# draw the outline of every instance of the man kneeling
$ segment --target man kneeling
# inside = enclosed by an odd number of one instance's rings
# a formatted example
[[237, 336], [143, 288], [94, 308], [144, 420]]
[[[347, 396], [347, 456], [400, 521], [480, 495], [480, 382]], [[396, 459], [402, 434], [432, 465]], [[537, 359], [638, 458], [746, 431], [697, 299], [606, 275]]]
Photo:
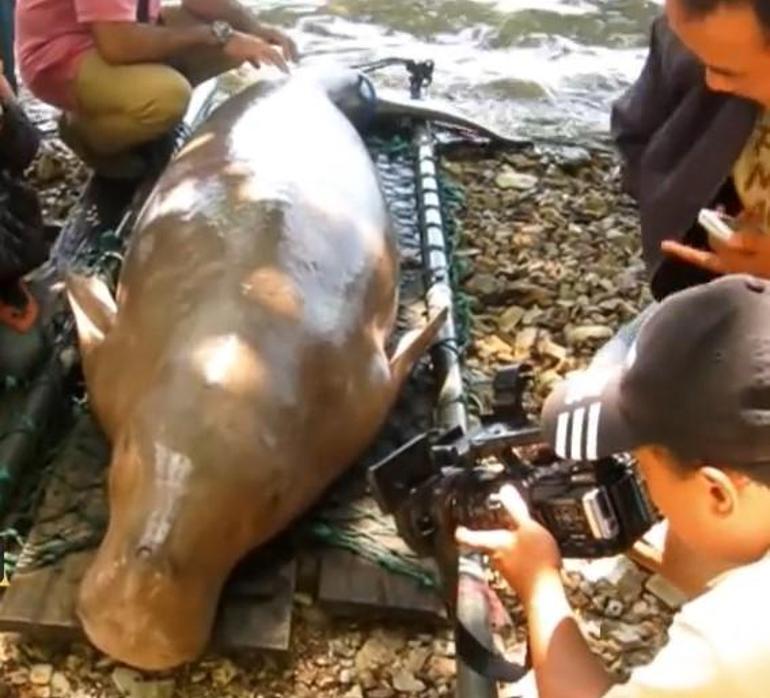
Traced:
[[491, 553], [499, 570], [521, 597], [528, 617], [530, 645], [540, 698], [758, 697], [767, 695], [770, 671], [770, 354], [770, 283], [742, 275], [727, 277], [668, 297], [644, 324], [623, 366], [591, 369], [572, 375], [549, 396], [543, 411], [543, 431], [560, 457], [598, 458], [633, 450], [656, 506], [668, 520], [671, 532], [688, 547], [694, 577], [710, 576], [674, 619], [667, 644], [648, 666], [638, 668], [626, 684], [616, 686], [581, 634], [567, 602], [559, 572], [561, 562], [556, 543], [548, 531], [532, 519], [518, 493], [509, 487], [500, 494], [512, 518], [510, 531], [457, 531], [458, 541]]
[[160, 9], [160, 0], [96, 0], [19, 0], [16, 19], [19, 66], [23, 81], [37, 97], [65, 111], [60, 123], [61, 138], [87, 163], [106, 176], [135, 177], [142, 174], [147, 164], [136, 147], [155, 141], [180, 121], [186, 110], [192, 86], [247, 61], [257, 66], [268, 62], [286, 71], [286, 60], [297, 60], [297, 50], [292, 40], [276, 29], [262, 25], [235, 0], [182, 0], [181, 7]]

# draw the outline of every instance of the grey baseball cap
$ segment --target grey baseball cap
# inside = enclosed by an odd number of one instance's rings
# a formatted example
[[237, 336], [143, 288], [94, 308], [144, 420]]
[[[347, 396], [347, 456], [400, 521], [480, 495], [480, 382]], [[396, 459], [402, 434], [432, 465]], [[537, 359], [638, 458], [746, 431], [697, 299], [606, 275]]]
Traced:
[[734, 466], [770, 463], [770, 283], [747, 275], [730, 275], [667, 297], [643, 325], [623, 364], [573, 373], [557, 386], [545, 403], [542, 414], [543, 434], [559, 456], [577, 460], [592, 460], [653, 444], [667, 447], [680, 458]]

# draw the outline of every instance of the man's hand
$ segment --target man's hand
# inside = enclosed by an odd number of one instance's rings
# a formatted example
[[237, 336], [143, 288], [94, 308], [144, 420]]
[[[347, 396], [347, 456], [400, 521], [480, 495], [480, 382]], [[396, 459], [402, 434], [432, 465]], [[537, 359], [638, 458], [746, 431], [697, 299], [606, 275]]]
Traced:
[[[182, 6], [188, 11], [206, 23], [210, 23], [216, 20], [223, 20], [229, 23], [237, 31], [261, 40], [271, 46], [279, 47], [286, 61], [298, 61], [298, 49], [293, 40], [281, 31], [275, 28], [260, 23], [254, 13], [237, 0], [182, 0]], [[241, 45], [233, 57], [254, 62], [251, 55], [243, 55], [249, 52]], [[257, 61], [261, 58], [263, 62], [268, 62], [278, 65], [275, 60], [269, 60], [262, 56], [256, 56]]]
[[513, 589], [524, 599], [528, 597], [541, 577], [550, 575], [555, 572], [557, 576], [561, 565], [561, 558], [556, 542], [550, 533], [532, 518], [524, 501], [516, 489], [509, 485], [500, 489], [499, 498], [511, 519], [511, 530], [473, 531], [460, 527], [455, 534], [457, 542], [482, 551], [490, 555], [493, 563]]
[[299, 52], [295, 42], [286, 34], [280, 30], [266, 25], [259, 24], [251, 33], [255, 36], [272, 45], [280, 47], [284, 57], [288, 61], [299, 62]]
[[715, 274], [745, 273], [770, 280], [770, 234], [764, 232], [755, 219], [744, 215], [739, 218], [740, 227], [726, 242], [709, 235], [709, 244], [712, 251], [697, 249], [675, 241], [667, 240], [662, 243], [661, 248], [664, 253], [700, 267]]
[[523, 604], [528, 621], [529, 643], [540, 698], [599, 698], [605, 694], [613, 683], [597, 657], [593, 656], [571, 612], [560, 577], [561, 558], [555, 541], [549, 532], [531, 518], [525, 503], [515, 488], [507, 486], [501, 489], [499, 496], [512, 521], [510, 530], [472, 531], [460, 528], [456, 533], [457, 541], [490, 554], [496, 566], [518, 594]]
[[238, 61], [247, 61], [258, 68], [265, 63], [272, 64], [284, 72], [289, 73], [288, 66], [281, 53], [272, 46], [265, 40], [254, 35], [242, 32], [235, 32], [225, 45], [223, 50], [226, 55]]

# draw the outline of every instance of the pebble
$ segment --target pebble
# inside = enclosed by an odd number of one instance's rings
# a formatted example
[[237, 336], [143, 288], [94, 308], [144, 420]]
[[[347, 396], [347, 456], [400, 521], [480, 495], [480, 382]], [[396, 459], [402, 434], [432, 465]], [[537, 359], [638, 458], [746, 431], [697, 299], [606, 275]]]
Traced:
[[643, 629], [638, 626], [625, 623], [613, 623], [607, 630], [607, 635], [622, 645], [629, 649], [644, 647], [646, 643], [646, 637]]
[[50, 684], [53, 696], [56, 698], [69, 698], [72, 691], [71, 685], [69, 680], [63, 672], [55, 671], [52, 676]]
[[391, 688], [385, 687], [379, 687], [381, 688], [376, 688], [367, 692], [367, 698], [391, 698], [394, 696], [394, 692]]
[[368, 639], [357, 653], [355, 659], [355, 667], [358, 672], [370, 672], [384, 667], [393, 665], [396, 661], [397, 656], [397, 652], [403, 644], [394, 637], [381, 632], [376, 632], [373, 636]]
[[623, 615], [624, 609], [624, 605], [620, 600], [616, 599], [609, 599], [606, 604], [604, 608], [604, 613], [606, 617], [611, 618], [619, 618]]
[[650, 614], [652, 610], [650, 606], [646, 601], [642, 600], [638, 600], [632, 605], [631, 611], [636, 617], [640, 619], [645, 617]]
[[218, 663], [211, 673], [214, 683], [220, 686], [225, 686], [231, 683], [238, 673], [238, 669], [230, 660], [224, 659]]
[[6, 675], [9, 682], [13, 685], [23, 685], [28, 683], [30, 678], [29, 670], [23, 667], [10, 672]]
[[415, 647], [410, 651], [405, 660], [405, 668], [412, 673], [417, 674], [422, 670], [427, 660], [430, 656], [431, 652], [430, 648], [426, 647]]
[[32, 684], [40, 686], [49, 684], [53, 673], [53, 667], [49, 664], [35, 664], [30, 669], [30, 680]]
[[589, 341], [595, 341], [608, 340], [613, 336], [615, 332], [611, 327], [604, 325], [582, 325], [565, 329], [565, 336], [569, 344], [574, 346]]
[[538, 179], [535, 175], [517, 172], [511, 169], [505, 169], [496, 176], [495, 183], [500, 189], [513, 189], [525, 191], [531, 189], [537, 185]]
[[501, 283], [494, 274], [486, 273], [477, 273], [468, 281], [468, 286], [476, 293], [483, 298], [489, 297], [499, 293], [502, 287]]
[[455, 644], [453, 640], [440, 639], [436, 639], [433, 644], [434, 653], [440, 656], [454, 658], [456, 651]]
[[409, 694], [419, 693], [423, 691], [426, 687], [424, 683], [416, 678], [410, 671], [402, 668], [395, 672], [392, 679], [393, 686], [397, 691]]
[[538, 337], [538, 329], [533, 327], [529, 327], [517, 333], [514, 345], [514, 350], [517, 355], [527, 355], [535, 345]]
[[130, 695], [136, 683], [141, 680], [141, 675], [139, 672], [123, 667], [116, 667], [113, 671], [111, 675], [113, 683], [120, 692], [124, 695]]
[[505, 333], [511, 333], [517, 326], [524, 317], [527, 311], [525, 309], [518, 306], [511, 306], [505, 310], [498, 320], [498, 326], [501, 331]]
[[456, 661], [449, 657], [433, 655], [427, 662], [427, 674], [435, 679], [446, 679], [455, 676], [457, 670]]
[[686, 595], [673, 585], [661, 576], [656, 574], [649, 579], [646, 584], [646, 589], [653, 594], [670, 608], [677, 610], [684, 604], [687, 599]]

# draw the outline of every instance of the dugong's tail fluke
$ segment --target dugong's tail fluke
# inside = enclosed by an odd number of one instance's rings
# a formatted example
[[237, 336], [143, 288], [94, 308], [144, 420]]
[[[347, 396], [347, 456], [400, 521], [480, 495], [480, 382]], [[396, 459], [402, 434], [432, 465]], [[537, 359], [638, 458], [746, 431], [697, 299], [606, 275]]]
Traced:
[[406, 378], [411, 369], [420, 357], [426, 352], [437, 336], [448, 315], [448, 308], [445, 307], [434, 316], [424, 327], [407, 332], [400, 340], [389, 362], [393, 385], [400, 386]]

